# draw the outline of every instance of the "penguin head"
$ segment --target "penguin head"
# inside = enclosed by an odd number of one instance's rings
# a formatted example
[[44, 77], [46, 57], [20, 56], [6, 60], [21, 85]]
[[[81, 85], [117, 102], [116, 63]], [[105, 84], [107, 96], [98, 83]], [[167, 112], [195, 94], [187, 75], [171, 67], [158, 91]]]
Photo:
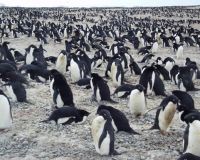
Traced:
[[189, 111], [190, 109], [190, 108], [182, 104], [179, 104], [177, 108], [178, 111], [180, 112], [185, 111]]
[[191, 61], [189, 57], [187, 57], [186, 60], [186, 62], [190, 62]]
[[100, 116], [101, 116], [106, 120], [111, 121], [112, 119], [112, 118], [109, 111], [105, 109], [101, 109], [103, 110], [97, 110], [97, 114]]
[[175, 104], [179, 104], [178, 103], [180, 100], [174, 95], [170, 95], [168, 98], [167, 96], [168, 100], [169, 101]]
[[60, 54], [67, 55], [66, 51], [64, 50], [63, 49], [60, 53]]
[[143, 92], [145, 89], [143, 85], [139, 84], [138, 84], [134, 87], [136, 87], [135, 90], [136, 88], [139, 92]]
[[[195, 121], [200, 121], [200, 112], [193, 112], [189, 114], [184, 117], [184, 121], [188, 124], [190, 123], [190, 124], [194, 122]], [[199, 122], [199, 124], [200, 124], [200, 123]]]
[[96, 73], [91, 73], [91, 77], [96, 80], [98, 80], [103, 79]]
[[78, 110], [80, 115], [84, 117], [84, 116], [88, 116], [90, 113], [84, 110], [78, 109], [80, 110]]

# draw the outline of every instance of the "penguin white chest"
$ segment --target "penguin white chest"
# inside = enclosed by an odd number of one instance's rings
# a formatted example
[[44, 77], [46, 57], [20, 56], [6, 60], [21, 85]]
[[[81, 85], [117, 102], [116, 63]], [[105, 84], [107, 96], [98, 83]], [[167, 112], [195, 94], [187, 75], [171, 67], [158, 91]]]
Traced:
[[117, 78], [117, 66], [113, 63], [111, 67], [111, 78], [113, 82], [113, 85], [116, 86], [120, 86], [121, 84], [121, 73]]
[[54, 92], [53, 88], [54, 80], [53, 78], [50, 83], [50, 91], [52, 98], [54, 93]]
[[157, 53], [158, 49], [158, 44], [159, 43], [155, 42], [152, 47], [152, 53]]
[[96, 92], [96, 99], [99, 103], [101, 100], [100, 89], [97, 87]]
[[[147, 86], [147, 95], [151, 95], [152, 94], [155, 82], [155, 76], [156, 76], [154, 72], [152, 72], [152, 75], [150, 80], [148, 81]], [[151, 86], [150, 84], [151, 82]]]
[[30, 52], [26, 55], [26, 64], [31, 64], [32, 61], [34, 61], [33, 52], [34, 48], [30, 48]]
[[77, 63], [72, 59], [70, 62], [70, 69], [72, 82], [76, 82], [81, 79], [81, 76], [79, 67]]
[[12, 120], [10, 106], [8, 99], [3, 95], [0, 95], [0, 129], [4, 129], [9, 128], [12, 126]]
[[163, 111], [161, 108], [161, 110], [158, 118], [159, 120], [159, 126], [161, 131], [167, 131], [169, 126], [170, 126], [171, 123], [176, 111], [177, 105], [171, 102], [169, 102]]
[[131, 113], [132, 113], [136, 116], [142, 115], [145, 112], [146, 108], [146, 104], [145, 99], [144, 92], [140, 92], [136, 89], [132, 91], [129, 99], [129, 105], [128, 103]]
[[170, 73], [171, 68], [172, 70], [173, 64], [173, 63], [169, 61], [167, 61], [165, 67], [165, 69]]
[[56, 69], [61, 73], [64, 75], [65, 75], [67, 63], [67, 60], [66, 55], [60, 54], [57, 59], [56, 64]]
[[188, 145], [187, 150], [186, 148], [186, 153], [191, 153], [197, 156], [200, 156], [199, 143], [200, 145], [200, 121], [195, 120], [192, 124], [190, 124], [189, 130]]
[[11, 85], [7, 85], [9, 86], [6, 86], [6, 88], [10, 97], [11, 97], [13, 101], [17, 101], [17, 98], [15, 94]]
[[96, 151], [101, 155], [109, 155], [110, 145], [110, 137], [108, 133], [106, 133], [106, 137], [103, 140], [100, 146], [99, 145], [99, 141], [104, 129], [105, 122], [106, 122], [102, 116], [99, 116], [97, 117], [93, 120], [91, 128], [92, 132], [92, 135]]
[[177, 51], [176, 54], [177, 59], [184, 57], [183, 56], [183, 46], [180, 46]]
[[61, 97], [60, 93], [59, 93], [56, 98], [56, 103], [58, 108], [59, 106], [59, 108], [64, 106], [64, 103]]

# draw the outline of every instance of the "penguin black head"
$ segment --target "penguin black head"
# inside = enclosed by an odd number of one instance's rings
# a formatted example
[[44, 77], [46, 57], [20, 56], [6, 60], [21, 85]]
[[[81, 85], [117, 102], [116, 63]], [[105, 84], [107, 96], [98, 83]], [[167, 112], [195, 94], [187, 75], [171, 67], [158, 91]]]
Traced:
[[91, 77], [97, 80], [100, 80], [102, 78], [96, 73], [91, 73]]
[[111, 121], [112, 119], [109, 111], [105, 109], [101, 109], [103, 110], [99, 110], [98, 109], [97, 114], [101, 116], [106, 120]]
[[167, 96], [168, 100], [169, 101], [170, 101], [175, 104], [179, 104], [178, 103], [180, 100], [174, 95], [170, 95], [168, 98]]
[[0, 89], [0, 95], [5, 95], [3, 91]]
[[80, 115], [83, 116], [88, 116], [90, 113], [84, 110], [78, 109], [80, 110], [78, 110]]
[[55, 76], [56, 75], [60, 74], [59, 71], [55, 70], [57, 69], [53, 69], [51, 70], [50, 71], [51, 75]]
[[60, 54], [67, 55], [66, 51], [64, 50], [63, 49], [60, 53]]
[[187, 110], [187, 107], [184, 105], [180, 104], [179, 106], [178, 104], [177, 110], [180, 112]]
[[142, 86], [144, 85], [138, 84], [134, 87], [137, 87], [134, 89], [137, 89], [141, 92], [145, 90], [146, 89]]
[[187, 124], [192, 123], [197, 120], [198, 121], [200, 121], [200, 112], [193, 112], [189, 114], [184, 117], [184, 120]]

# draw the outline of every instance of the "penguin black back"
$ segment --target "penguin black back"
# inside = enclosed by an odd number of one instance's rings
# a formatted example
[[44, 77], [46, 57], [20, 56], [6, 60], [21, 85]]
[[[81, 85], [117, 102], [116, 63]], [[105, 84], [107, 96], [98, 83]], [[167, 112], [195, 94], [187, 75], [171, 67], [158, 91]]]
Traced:
[[107, 110], [109, 111], [112, 118], [116, 127], [117, 127], [117, 131], [123, 131], [133, 134], [139, 134], [136, 132], [130, 127], [129, 122], [124, 113], [117, 109], [110, 106], [101, 105], [98, 107], [97, 114], [102, 110]]

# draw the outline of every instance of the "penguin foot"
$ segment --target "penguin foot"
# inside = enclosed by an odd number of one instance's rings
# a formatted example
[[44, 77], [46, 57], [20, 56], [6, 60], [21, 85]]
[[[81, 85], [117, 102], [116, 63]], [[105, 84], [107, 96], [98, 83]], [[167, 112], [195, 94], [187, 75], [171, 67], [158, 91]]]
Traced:
[[160, 133], [163, 135], [167, 135], [168, 133], [166, 131], [162, 130], [160, 130]]

